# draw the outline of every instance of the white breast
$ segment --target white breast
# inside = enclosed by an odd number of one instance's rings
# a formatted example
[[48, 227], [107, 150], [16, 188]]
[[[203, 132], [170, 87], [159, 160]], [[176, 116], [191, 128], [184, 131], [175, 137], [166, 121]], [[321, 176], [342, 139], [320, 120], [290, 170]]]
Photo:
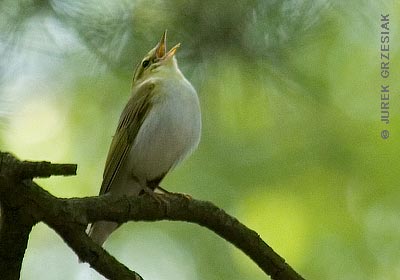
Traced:
[[157, 80], [155, 89], [154, 103], [147, 117], [139, 131], [130, 153], [129, 160], [131, 163], [133, 175], [141, 181], [150, 181], [164, 175], [192, 152], [197, 146], [200, 140], [201, 124], [201, 117], [198, 98], [195, 90], [186, 79], [181, 79], [172, 83], [169, 80], [167, 84], [161, 80]]

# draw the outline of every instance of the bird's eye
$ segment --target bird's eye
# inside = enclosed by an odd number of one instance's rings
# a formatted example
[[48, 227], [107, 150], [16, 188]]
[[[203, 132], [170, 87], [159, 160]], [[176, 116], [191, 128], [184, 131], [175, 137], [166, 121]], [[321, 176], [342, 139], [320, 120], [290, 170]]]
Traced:
[[149, 60], [144, 60], [142, 63], [143, 68], [147, 68], [149, 66], [150, 62]]

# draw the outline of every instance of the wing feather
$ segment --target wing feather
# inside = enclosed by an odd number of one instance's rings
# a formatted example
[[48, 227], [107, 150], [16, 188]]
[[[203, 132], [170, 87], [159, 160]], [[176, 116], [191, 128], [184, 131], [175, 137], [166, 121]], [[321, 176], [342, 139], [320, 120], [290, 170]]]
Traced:
[[109, 191], [112, 184], [122, 165], [125, 161], [140, 129], [152, 106], [151, 100], [154, 93], [154, 83], [149, 82], [141, 85], [132, 96], [125, 107], [121, 115], [117, 129], [112, 141], [107, 158], [103, 175], [103, 180], [100, 191], [100, 195], [107, 193]]

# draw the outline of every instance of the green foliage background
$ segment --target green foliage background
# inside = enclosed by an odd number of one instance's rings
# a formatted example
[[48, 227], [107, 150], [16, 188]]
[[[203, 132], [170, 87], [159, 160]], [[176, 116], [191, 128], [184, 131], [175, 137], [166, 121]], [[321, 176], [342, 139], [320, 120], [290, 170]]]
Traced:
[[[178, 42], [183, 43], [177, 54], [180, 67], [198, 91], [201, 102], [204, 125], [201, 144], [195, 154], [166, 178], [162, 185], [168, 190], [188, 193], [197, 198], [212, 201], [253, 229], [307, 279], [400, 279], [400, 200], [399, 185], [400, 151], [399, 48], [400, 4], [395, 1], [306, 1], [269, 1], [259, 0], [237, 1], [115, 1], [5, 0], [0, 3], [0, 150], [12, 152], [22, 159], [78, 163], [78, 177], [40, 180], [40, 184], [56, 196], [67, 197], [96, 195], [101, 181], [103, 165], [119, 115], [129, 96], [132, 71], [144, 54], [156, 44], [164, 29], [168, 29], [170, 46]], [[238, 250], [210, 232], [195, 225], [172, 222], [126, 224], [113, 234], [105, 246], [115, 256], [147, 279], [265, 279], [265, 275]], [[76, 257], [56, 234], [40, 223], [32, 232], [22, 270], [22, 279], [103, 279], [85, 264], [79, 264]], [[380, 14], [390, 14], [390, 75], [389, 80], [391, 92], [389, 126], [380, 121], [380, 30]], [[389, 139], [381, 140], [380, 131], [387, 128], [392, 132]]]

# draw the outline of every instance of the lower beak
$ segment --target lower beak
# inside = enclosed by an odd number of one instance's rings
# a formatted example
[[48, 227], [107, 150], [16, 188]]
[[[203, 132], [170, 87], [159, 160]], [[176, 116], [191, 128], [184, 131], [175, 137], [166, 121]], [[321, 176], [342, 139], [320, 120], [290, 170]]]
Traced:
[[180, 43], [179, 43], [176, 45], [172, 48], [171, 48], [170, 52], [169, 50], [167, 54], [166, 54], [164, 59], [166, 59], [170, 58], [174, 56], [177, 50], [180, 46]]

